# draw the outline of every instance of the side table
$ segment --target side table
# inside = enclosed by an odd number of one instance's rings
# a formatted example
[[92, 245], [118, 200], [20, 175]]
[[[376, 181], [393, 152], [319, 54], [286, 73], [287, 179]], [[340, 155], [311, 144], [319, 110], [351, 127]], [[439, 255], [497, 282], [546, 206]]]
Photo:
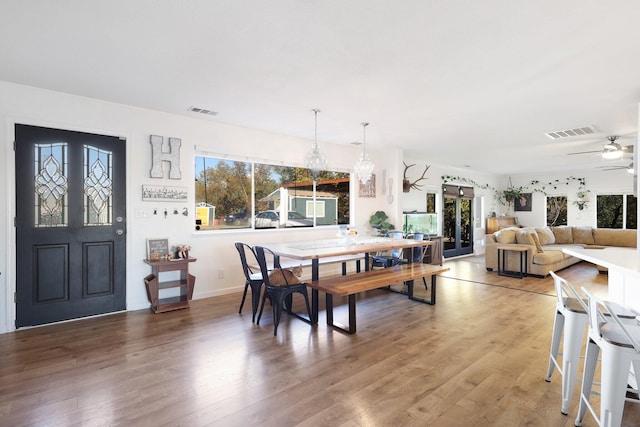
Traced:
[[[159, 313], [189, 307], [189, 302], [192, 298], [195, 281], [195, 276], [189, 273], [189, 263], [196, 261], [196, 258], [189, 257], [188, 259], [178, 259], [171, 261], [166, 261], [162, 260], [158, 261], [144, 260], [151, 268], [153, 273], [144, 278], [148, 297], [151, 304], [150, 308], [155, 313]], [[176, 280], [160, 280], [160, 274], [178, 270], [180, 278]], [[161, 292], [170, 289], [177, 289], [178, 295], [168, 296], [164, 297]]]
[[[498, 257], [498, 275], [510, 277], [522, 278], [528, 275], [528, 261], [527, 257], [528, 247], [523, 245], [518, 245], [511, 244], [507, 245], [497, 245]], [[506, 253], [510, 251], [519, 253], [520, 261], [520, 268], [519, 272], [509, 271], [506, 270]]]

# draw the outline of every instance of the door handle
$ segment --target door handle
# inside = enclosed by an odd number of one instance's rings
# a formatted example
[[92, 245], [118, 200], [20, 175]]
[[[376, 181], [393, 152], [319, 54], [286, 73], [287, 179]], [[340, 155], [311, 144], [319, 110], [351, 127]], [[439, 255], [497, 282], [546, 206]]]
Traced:
[[116, 229], [115, 233], [117, 234], [115, 235], [122, 235], [124, 234], [124, 230], [122, 229]]

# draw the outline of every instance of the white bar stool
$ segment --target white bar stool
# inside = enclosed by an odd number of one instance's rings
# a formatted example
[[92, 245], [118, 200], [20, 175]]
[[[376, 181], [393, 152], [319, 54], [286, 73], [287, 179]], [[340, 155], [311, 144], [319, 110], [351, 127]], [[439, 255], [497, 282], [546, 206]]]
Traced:
[[[582, 352], [585, 331], [588, 321], [588, 313], [587, 302], [570, 283], [553, 272], [549, 272], [553, 279], [556, 292], [556, 309], [547, 376], [545, 380], [549, 383], [555, 367], [562, 377], [562, 391], [561, 414], [568, 415], [576, 381], [581, 381], [577, 376], [577, 369]], [[636, 313], [615, 303], [609, 303], [619, 317], [628, 321], [635, 321]], [[559, 352], [561, 337], [563, 344], [563, 352]], [[561, 366], [557, 356], [561, 356]]]
[[[616, 313], [610, 302], [605, 302], [591, 295], [586, 289], [582, 288], [583, 292], [588, 296], [589, 330], [578, 414], [574, 424], [581, 427], [587, 408], [600, 426], [612, 427], [621, 425], [625, 400], [638, 402], [638, 400], [625, 397], [628, 390], [638, 394], [637, 390], [628, 388], [627, 384], [631, 365], [636, 373], [640, 372], [640, 325], [624, 323]], [[596, 393], [592, 391], [596, 367], [600, 351], [602, 350], [600, 392], [600, 409], [598, 417], [594, 408], [589, 401], [590, 395]]]
[[[588, 320], [586, 303], [569, 282], [550, 271], [553, 279], [556, 293], [556, 311], [553, 330], [548, 370], [545, 380], [550, 383], [555, 366], [562, 377], [562, 398], [561, 413], [567, 416], [577, 377], [577, 368], [580, 358], [585, 330]], [[563, 352], [559, 353], [561, 337], [563, 340]], [[562, 356], [562, 367], [558, 360], [558, 355]]]

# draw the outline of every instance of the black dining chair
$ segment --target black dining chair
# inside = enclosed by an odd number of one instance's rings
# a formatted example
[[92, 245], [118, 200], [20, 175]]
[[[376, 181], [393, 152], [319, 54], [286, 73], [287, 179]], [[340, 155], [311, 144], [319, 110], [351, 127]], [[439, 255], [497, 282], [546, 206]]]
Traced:
[[236, 242], [235, 246], [239, 254], [244, 275], [245, 275], [245, 286], [239, 310], [240, 314], [246, 299], [248, 289], [251, 288], [252, 304], [252, 322], [255, 322], [255, 318], [260, 300], [261, 289], [264, 282], [263, 277], [261, 272], [254, 272], [252, 268], [248, 265], [247, 258], [247, 253], [251, 257], [249, 262], [256, 261], [255, 253], [252, 247], [246, 243]]
[[[259, 324], [267, 297], [270, 301], [272, 306], [274, 327], [274, 336], [277, 336], [277, 330], [281, 317], [282, 309], [285, 308], [288, 314], [293, 315], [306, 322], [311, 324], [311, 312], [306, 284], [300, 281], [290, 270], [282, 268], [279, 261], [279, 257], [270, 249], [260, 246], [254, 246], [254, 250], [263, 277], [265, 288], [257, 321], [257, 324]], [[308, 317], [307, 319], [292, 311], [292, 298], [294, 293], [298, 293], [302, 295], [305, 300]]]
[[[385, 268], [407, 263], [407, 261], [402, 258], [402, 249], [394, 249], [385, 253], [377, 253], [372, 256], [372, 268]], [[393, 239], [403, 239], [404, 235], [403, 231], [390, 231], [387, 235]]]
[[[386, 255], [374, 255], [372, 258], [372, 268], [386, 268], [398, 265], [406, 264], [410, 261], [401, 257], [403, 252], [401, 249], [397, 249]], [[429, 246], [422, 246], [424, 247], [409, 248], [409, 256], [412, 262], [423, 262], [427, 252], [429, 250]], [[404, 238], [404, 233], [400, 231], [392, 231], [388, 233], [390, 237], [396, 239], [400, 239]], [[413, 235], [407, 236], [415, 240], [424, 240], [424, 233], [414, 233]], [[425, 277], [422, 278], [425, 290], [428, 290], [428, 286]]]

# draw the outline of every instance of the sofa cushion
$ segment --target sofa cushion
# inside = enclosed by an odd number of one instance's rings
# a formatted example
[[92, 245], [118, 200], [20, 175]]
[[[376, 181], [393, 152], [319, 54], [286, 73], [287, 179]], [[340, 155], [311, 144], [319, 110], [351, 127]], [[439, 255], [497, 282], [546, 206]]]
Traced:
[[531, 236], [536, 247], [538, 253], [542, 253], [543, 251], [543, 249], [538, 235], [535, 231], [531, 233]]
[[553, 233], [550, 228], [546, 227], [543, 227], [539, 228], [535, 228], [537, 234], [539, 238], [539, 241], [542, 246], [554, 244], [555, 242], [555, 237]]
[[572, 229], [573, 243], [578, 244], [594, 245], [593, 229], [590, 227], [581, 227], [573, 226]]
[[560, 262], [564, 259], [563, 252], [556, 250], [548, 250], [541, 253], [537, 253], [533, 255], [533, 261], [532, 259], [533, 264], [544, 265], [554, 264], [555, 263]]
[[524, 228], [517, 231], [516, 234], [516, 242], [519, 244], [532, 245], [536, 246], [536, 252], [541, 252], [543, 251], [537, 234], [534, 229], [528, 228]]
[[636, 247], [637, 231], [632, 229], [615, 229], [597, 228], [593, 230], [594, 244], [607, 246], [630, 247]]
[[495, 235], [496, 241], [500, 244], [514, 244], [517, 242], [516, 239], [516, 230], [503, 229], [493, 234]]
[[555, 244], [569, 244], [573, 243], [572, 227], [568, 226], [555, 226], [557, 227], [552, 227], [552, 231], [555, 237]]

